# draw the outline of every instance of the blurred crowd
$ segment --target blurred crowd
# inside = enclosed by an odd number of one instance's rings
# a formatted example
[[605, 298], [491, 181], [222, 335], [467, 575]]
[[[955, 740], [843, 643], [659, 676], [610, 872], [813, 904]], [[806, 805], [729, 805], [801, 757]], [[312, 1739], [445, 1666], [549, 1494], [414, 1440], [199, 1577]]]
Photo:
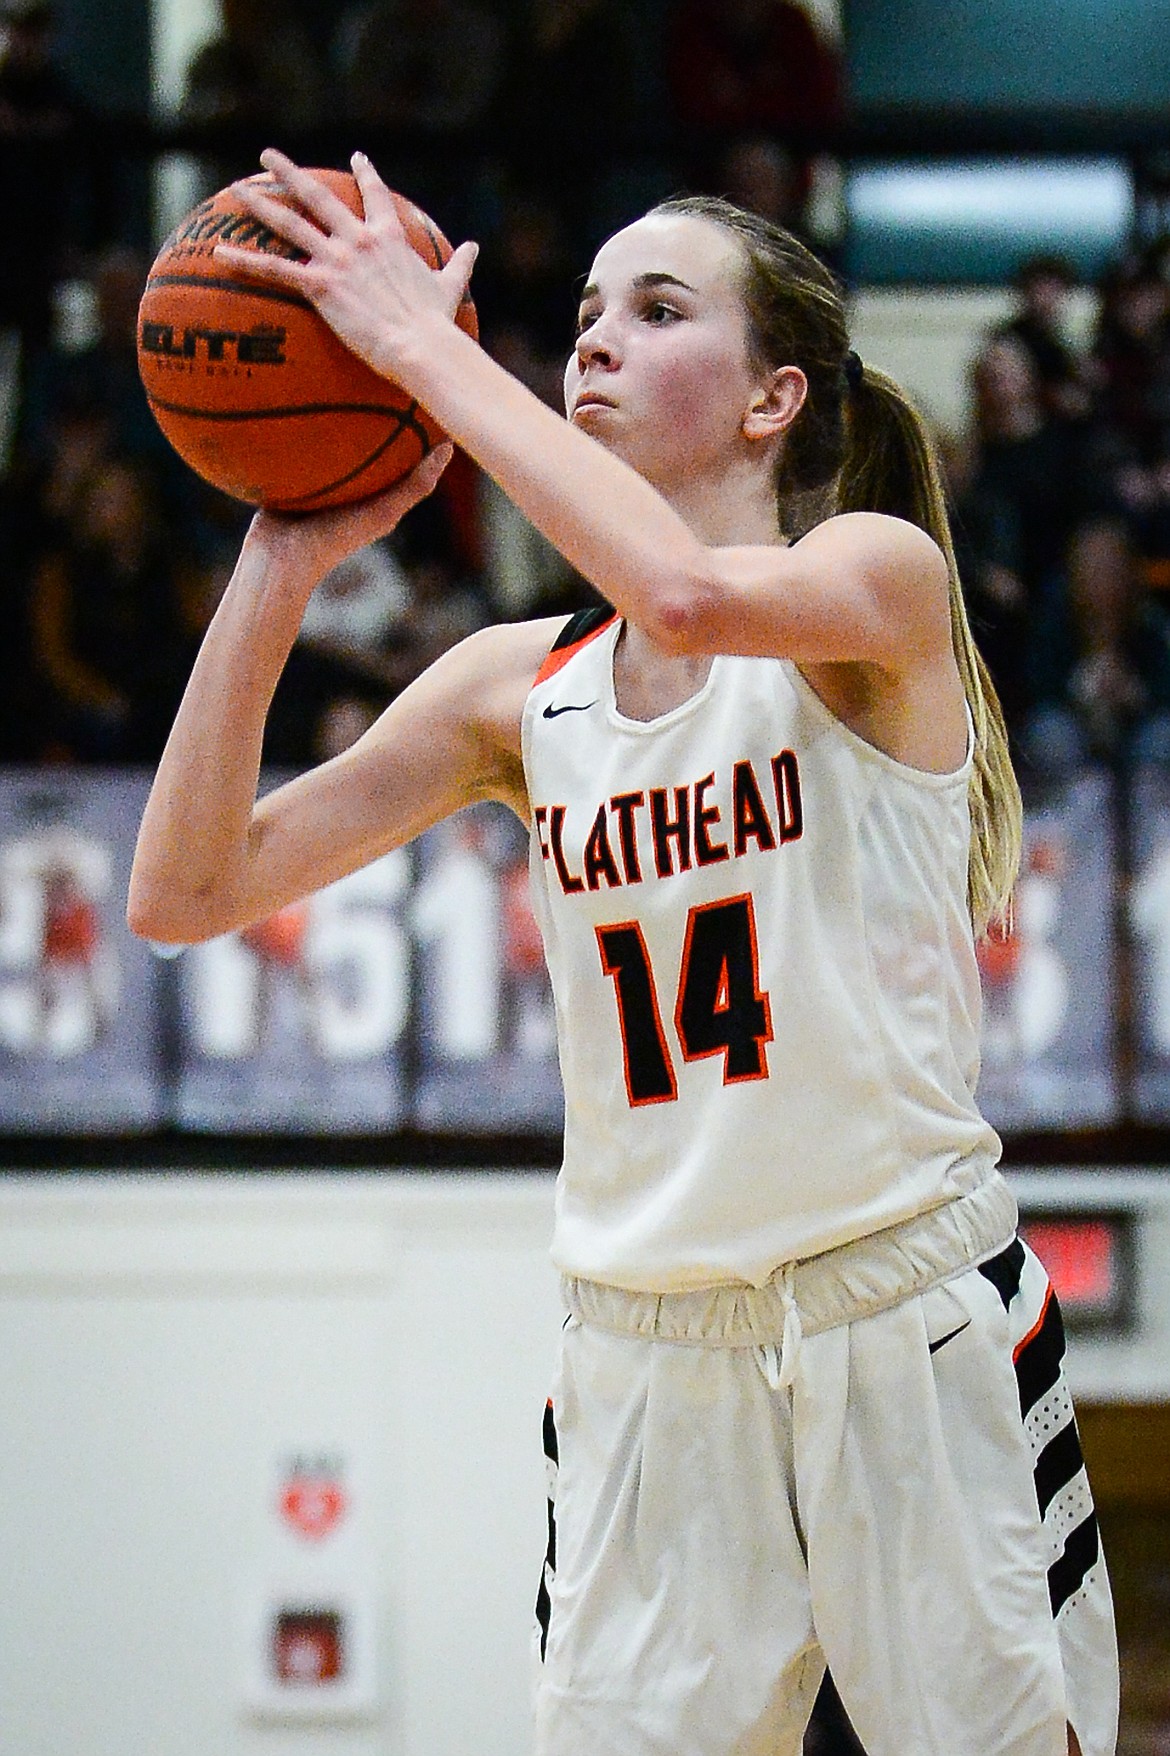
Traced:
[[[1114, 263], [1093, 289], [1081, 289], [1068, 262], [1042, 255], [1025, 262], [1017, 275], [1014, 314], [988, 335], [971, 368], [970, 430], [944, 440], [961, 573], [976, 635], [1004, 703], [1023, 776], [1061, 773], [1089, 758], [1127, 767], [1170, 757], [1170, 239], [1160, 239]], [[1091, 290], [1089, 333], [1078, 339], [1073, 312]]]
[[[221, 31], [191, 58], [177, 127], [205, 192], [254, 169], [258, 144], [337, 144], [337, 128], [373, 147], [386, 177], [428, 207], [450, 235], [483, 241], [474, 289], [484, 345], [545, 400], [557, 406], [578, 275], [603, 234], [683, 186], [723, 192], [802, 233], [832, 259], [835, 239], [818, 218], [819, 145], [842, 115], [839, 49], [795, 0], [363, 0], [331, 9], [284, 0], [223, 0]], [[134, 330], [150, 247], [128, 222], [84, 105], [57, 67], [50, 0], [0, 0], [0, 228], [28, 243], [0, 279], [0, 376], [7, 386], [0, 424], [0, 584], [7, 635], [0, 659], [0, 762], [151, 763], [157, 756], [196, 648], [225, 584], [250, 512], [198, 482], [155, 427], [137, 377]], [[1004, 702], [1024, 774], [1062, 772], [1088, 758], [1119, 764], [1170, 757], [1170, 243], [1158, 243], [1120, 261], [1090, 290], [1057, 258], [1035, 258], [1020, 269], [1011, 316], [985, 338], [972, 367], [969, 429], [942, 435], [961, 569], [977, 634]], [[273, 707], [265, 759], [297, 768], [339, 751], [441, 650], [485, 622], [577, 607], [591, 590], [464, 458], [457, 456], [435, 496], [390, 541], [357, 557], [318, 589]]]
[[[574, 318], [574, 278], [605, 231], [682, 186], [719, 188], [800, 227], [813, 182], [813, 153], [778, 143], [833, 127], [841, 98], [837, 49], [792, 0], [368, 0], [331, 8], [281, 0], [223, 0], [221, 30], [190, 59], [176, 129], [204, 194], [255, 169], [258, 146], [275, 139], [311, 162], [342, 162], [338, 131], [375, 149], [385, 176], [433, 213], [450, 235], [483, 240], [475, 291], [483, 343], [542, 397], [556, 405]], [[0, 492], [0, 582], [7, 635], [0, 664], [0, 762], [150, 763], [157, 758], [191, 662], [229, 574], [250, 511], [201, 484], [170, 450], [149, 413], [136, 371], [136, 311], [149, 260], [150, 227], [128, 222], [95, 119], [59, 69], [51, 0], [0, 0], [0, 229], [27, 242], [0, 284], [0, 373], [7, 385]], [[389, 541], [357, 557], [318, 589], [273, 706], [264, 757], [276, 767], [302, 767], [342, 749], [442, 649], [488, 621], [577, 607], [593, 594], [466, 458], [456, 457], [435, 496]]]

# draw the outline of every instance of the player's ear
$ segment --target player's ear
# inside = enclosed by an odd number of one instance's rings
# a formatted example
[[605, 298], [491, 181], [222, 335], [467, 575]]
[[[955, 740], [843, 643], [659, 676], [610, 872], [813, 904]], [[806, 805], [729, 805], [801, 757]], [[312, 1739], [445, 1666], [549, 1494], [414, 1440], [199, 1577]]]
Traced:
[[784, 433], [800, 411], [807, 395], [808, 385], [804, 372], [797, 366], [783, 366], [774, 370], [753, 395], [743, 419], [742, 428], [745, 437], [752, 440], [766, 440]]

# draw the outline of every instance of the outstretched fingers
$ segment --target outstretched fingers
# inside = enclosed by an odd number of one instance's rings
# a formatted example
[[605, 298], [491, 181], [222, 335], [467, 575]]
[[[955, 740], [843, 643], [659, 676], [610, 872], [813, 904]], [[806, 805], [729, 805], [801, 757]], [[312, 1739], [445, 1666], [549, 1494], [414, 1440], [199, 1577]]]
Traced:
[[361, 222], [344, 202], [328, 187], [277, 149], [269, 148], [260, 153], [260, 162], [280, 187], [293, 197], [318, 224], [320, 230], [330, 234], [347, 235], [352, 229], [360, 227]]
[[452, 296], [452, 311], [457, 310], [468, 291], [472, 272], [479, 253], [479, 244], [469, 241], [458, 246], [439, 273], [442, 280]]
[[[378, 231], [391, 234], [405, 244], [409, 242], [394, 196], [367, 156], [359, 150], [351, 156], [351, 165], [362, 199], [366, 223]], [[479, 245], [468, 241], [454, 251], [438, 275], [448, 295], [452, 313], [457, 310], [467, 293], [473, 268], [479, 252]]]
[[233, 192], [242, 207], [307, 256], [311, 256], [319, 249], [327, 234], [304, 215], [276, 198], [256, 182], [242, 181], [233, 185]]
[[351, 156], [351, 167], [361, 195], [366, 222], [386, 229], [404, 239], [405, 233], [392, 193], [366, 155], [359, 151]]
[[241, 180], [232, 187], [241, 206], [302, 254], [306, 262], [294, 262], [280, 256], [218, 243], [213, 251], [218, 259], [240, 270], [287, 287], [305, 291], [307, 267], [331, 235], [356, 232], [363, 223], [323, 183], [273, 148], [261, 153], [261, 161], [277, 188], [299, 203], [295, 208], [280, 200], [258, 180]]

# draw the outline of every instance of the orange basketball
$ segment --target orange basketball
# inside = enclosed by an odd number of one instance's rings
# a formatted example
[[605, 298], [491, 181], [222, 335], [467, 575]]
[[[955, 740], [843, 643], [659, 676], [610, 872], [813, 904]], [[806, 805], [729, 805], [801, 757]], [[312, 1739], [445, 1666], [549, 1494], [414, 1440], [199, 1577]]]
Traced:
[[[198, 205], [168, 238], [151, 268], [138, 315], [138, 365], [153, 414], [174, 448], [201, 477], [240, 500], [280, 510], [307, 511], [366, 498], [392, 485], [416, 466], [444, 434], [412, 398], [349, 351], [304, 298], [226, 268], [212, 253], [218, 242], [295, 259], [297, 251], [242, 208], [230, 187]], [[410, 244], [426, 262], [441, 268], [452, 248], [428, 216], [397, 193], [393, 197]], [[358, 214], [363, 207], [355, 178], [337, 170], [312, 172]], [[474, 304], [465, 296], [455, 322], [473, 337], [478, 333]], [[269, 176], [251, 178], [285, 201]]]

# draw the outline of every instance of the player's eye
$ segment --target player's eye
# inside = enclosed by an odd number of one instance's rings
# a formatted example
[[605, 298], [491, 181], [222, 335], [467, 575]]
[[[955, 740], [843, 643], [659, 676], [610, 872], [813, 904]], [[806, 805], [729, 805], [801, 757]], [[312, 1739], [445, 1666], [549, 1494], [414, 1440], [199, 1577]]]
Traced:
[[662, 325], [670, 322], [680, 317], [680, 312], [673, 306], [663, 301], [654, 300], [646, 308], [644, 314], [645, 320], [653, 324]]
[[599, 313], [595, 311], [582, 311], [578, 316], [575, 327], [575, 336], [579, 338], [597, 319]]

